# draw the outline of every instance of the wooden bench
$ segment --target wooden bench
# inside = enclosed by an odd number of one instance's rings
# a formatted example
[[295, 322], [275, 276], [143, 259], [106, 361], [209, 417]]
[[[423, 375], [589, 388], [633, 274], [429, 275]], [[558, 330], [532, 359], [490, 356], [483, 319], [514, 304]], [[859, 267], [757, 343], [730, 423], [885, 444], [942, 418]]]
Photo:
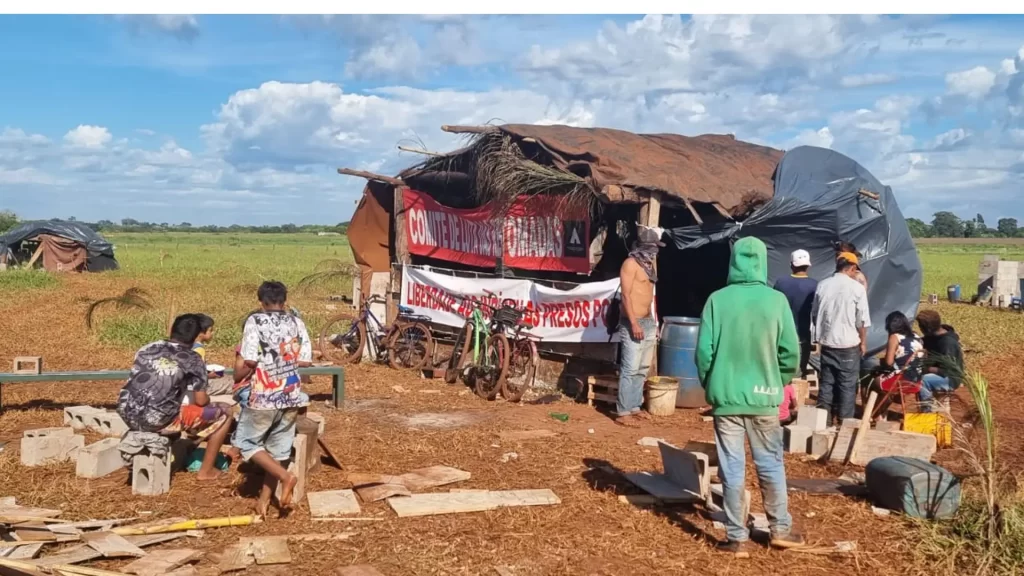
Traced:
[[[126, 370], [110, 371], [87, 371], [49, 372], [38, 374], [24, 374], [0, 373], [0, 412], [3, 412], [3, 385], [15, 383], [91, 381], [112, 381], [117, 380], [126, 381], [131, 373]], [[328, 375], [332, 377], [332, 392], [331, 405], [338, 409], [344, 406], [344, 386], [345, 376], [343, 366], [315, 366], [298, 369], [301, 376], [315, 376]], [[228, 369], [225, 373], [232, 374], [233, 370]]]

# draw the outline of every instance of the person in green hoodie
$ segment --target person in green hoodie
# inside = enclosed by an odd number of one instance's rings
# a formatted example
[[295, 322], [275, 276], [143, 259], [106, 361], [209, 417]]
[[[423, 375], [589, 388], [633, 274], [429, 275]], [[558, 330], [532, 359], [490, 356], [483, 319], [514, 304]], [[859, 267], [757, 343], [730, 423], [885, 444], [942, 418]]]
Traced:
[[783, 397], [783, 387], [795, 376], [800, 360], [800, 346], [793, 316], [785, 296], [767, 285], [767, 248], [760, 239], [749, 237], [736, 241], [732, 248], [727, 286], [710, 295], [702, 313], [696, 353], [698, 373], [708, 403], [712, 408], [727, 522], [727, 540], [719, 545], [720, 549], [745, 557], [749, 535], [742, 505], [745, 475], [745, 438], [749, 441], [771, 530], [771, 545], [786, 548], [803, 546], [804, 538], [792, 531], [792, 518], [788, 511], [787, 485], [783, 461], [783, 432], [778, 417], [778, 409]]

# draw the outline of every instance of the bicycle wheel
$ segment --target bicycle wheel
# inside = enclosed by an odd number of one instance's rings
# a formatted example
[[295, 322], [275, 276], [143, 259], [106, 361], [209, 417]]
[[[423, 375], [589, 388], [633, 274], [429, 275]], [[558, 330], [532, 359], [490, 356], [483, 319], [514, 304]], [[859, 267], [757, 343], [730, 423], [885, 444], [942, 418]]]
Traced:
[[534, 380], [539, 360], [535, 343], [528, 338], [522, 338], [514, 342], [510, 356], [507, 376], [500, 381], [502, 394], [509, 402], [519, 402], [526, 390], [530, 388]]
[[459, 332], [457, 337], [447, 364], [447, 368], [445, 374], [445, 380], [447, 384], [455, 384], [461, 374], [467, 358], [472, 337], [472, 326], [467, 323]]
[[358, 363], [361, 359], [366, 342], [366, 328], [364, 323], [355, 318], [343, 316], [337, 316], [330, 319], [321, 331], [319, 338], [321, 354], [327, 359], [340, 364]]
[[500, 390], [500, 380], [507, 376], [509, 357], [509, 344], [506, 336], [500, 333], [491, 335], [486, 342], [485, 355], [481, 365], [476, 366], [477, 371], [474, 385], [474, 389], [477, 395], [489, 401], [494, 400]]
[[402, 324], [388, 341], [388, 355], [389, 365], [395, 369], [402, 369], [417, 370], [422, 369], [429, 360], [433, 344], [432, 336], [428, 327], [422, 323]]

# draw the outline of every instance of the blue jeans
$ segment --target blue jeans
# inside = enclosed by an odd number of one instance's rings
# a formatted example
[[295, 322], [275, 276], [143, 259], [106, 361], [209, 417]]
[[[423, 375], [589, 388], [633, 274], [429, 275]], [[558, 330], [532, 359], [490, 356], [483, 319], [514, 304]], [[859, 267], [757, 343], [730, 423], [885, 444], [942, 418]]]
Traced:
[[855, 411], [857, 387], [861, 366], [861, 359], [859, 347], [841, 349], [822, 347], [820, 361], [820, 377], [818, 398], [816, 404], [818, 408], [828, 410], [831, 416], [836, 417], [840, 422], [844, 419], [855, 417]]
[[934, 411], [933, 402], [935, 393], [951, 393], [954, 389], [951, 385], [948, 378], [937, 374], [929, 373], [922, 376], [922, 385], [918, 395], [919, 408], [921, 412], [929, 413]]
[[619, 384], [616, 407], [616, 415], [623, 416], [639, 412], [642, 406], [644, 386], [651, 363], [655, 347], [657, 328], [657, 319], [652, 317], [638, 319], [638, 323], [645, 334], [643, 340], [638, 342], [633, 339], [628, 319], [624, 318], [617, 329], [620, 340], [620, 371]]
[[788, 535], [792, 528], [792, 518], [788, 511], [788, 492], [783, 460], [783, 431], [777, 415], [767, 416], [714, 416], [714, 425], [717, 449], [720, 465], [719, 472], [723, 485], [727, 537], [730, 542], [743, 542], [748, 540], [747, 518], [743, 517], [743, 496], [745, 488], [745, 454], [744, 439], [749, 439], [751, 452], [759, 482], [766, 515], [769, 521], [772, 536], [780, 537]]

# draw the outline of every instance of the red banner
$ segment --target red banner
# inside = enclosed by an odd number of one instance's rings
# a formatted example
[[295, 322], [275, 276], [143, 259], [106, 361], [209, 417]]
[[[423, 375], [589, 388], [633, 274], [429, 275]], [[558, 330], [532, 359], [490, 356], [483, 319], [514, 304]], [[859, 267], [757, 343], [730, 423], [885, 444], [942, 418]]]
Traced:
[[589, 217], [582, 209], [570, 209], [562, 198], [554, 196], [537, 196], [527, 199], [517, 199], [503, 221], [495, 219], [489, 206], [471, 209], [454, 209], [442, 205], [426, 194], [409, 189], [403, 189], [407, 242], [410, 253], [479, 267], [494, 268], [498, 257], [502, 257], [505, 266], [522, 269], [589, 273]]

